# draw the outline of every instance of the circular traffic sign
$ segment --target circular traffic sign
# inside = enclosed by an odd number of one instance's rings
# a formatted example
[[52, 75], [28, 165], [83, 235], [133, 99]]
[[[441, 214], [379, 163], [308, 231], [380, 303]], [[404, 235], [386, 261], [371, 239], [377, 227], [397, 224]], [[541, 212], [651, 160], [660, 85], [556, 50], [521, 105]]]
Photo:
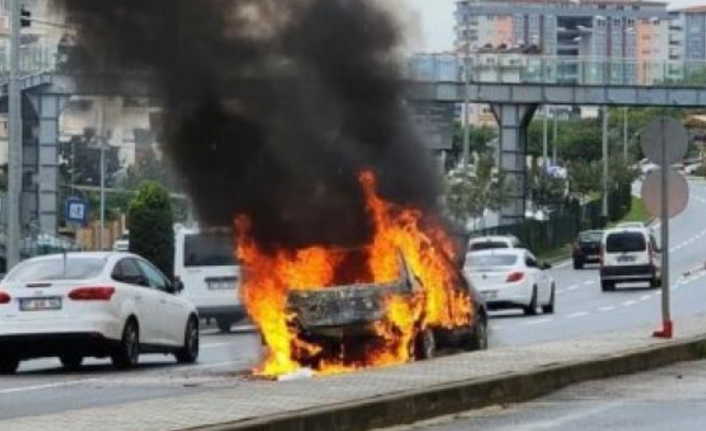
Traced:
[[[670, 169], [668, 170], [669, 179], [668, 192], [669, 202], [667, 214], [669, 218], [675, 217], [684, 211], [689, 201], [689, 188], [687, 180], [680, 174]], [[655, 169], [648, 174], [642, 186], [642, 198], [649, 213], [655, 217], [661, 217], [662, 213], [662, 171], [659, 169]]]
[[685, 156], [688, 150], [688, 132], [680, 122], [672, 118], [666, 117], [662, 117], [652, 120], [643, 130], [641, 136], [641, 147], [644, 154], [651, 162], [661, 166], [662, 164], [662, 152], [664, 146], [667, 161], [667, 165], [672, 165], [681, 161]]

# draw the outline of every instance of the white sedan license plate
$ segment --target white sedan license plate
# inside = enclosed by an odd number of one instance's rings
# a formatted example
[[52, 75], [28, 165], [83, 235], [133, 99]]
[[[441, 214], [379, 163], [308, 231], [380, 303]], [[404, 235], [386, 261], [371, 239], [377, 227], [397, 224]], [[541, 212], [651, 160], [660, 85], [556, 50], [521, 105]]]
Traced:
[[496, 291], [486, 291], [481, 293], [486, 300], [492, 299], [496, 299], [498, 295], [498, 292]]
[[20, 310], [26, 312], [43, 311], [60, 310], [62, 307], [62, 299], [57, 297], [55, 298], [42, 298], [22, 299], [20, 302]]
[[219, 291], [235, 290], [236, 285], [235, 281], [229, 280], [225, 281], [212, 281], [208, 283], [208, 290]]

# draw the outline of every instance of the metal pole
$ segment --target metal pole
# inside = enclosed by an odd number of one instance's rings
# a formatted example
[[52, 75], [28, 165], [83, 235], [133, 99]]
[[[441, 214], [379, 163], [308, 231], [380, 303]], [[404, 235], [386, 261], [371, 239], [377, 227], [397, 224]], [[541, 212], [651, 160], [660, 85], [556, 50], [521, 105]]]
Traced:
[[666, 118], [662, 118], [663, 125], [662, 129], [663, 133], [661, 151], [662, 158], [661, 169], [661, 237], [662, 259], [661, 271], [662, 291], [662, 307], [663, 329], [662, 335], [667, 338], [672, 338], [672, 323], [670, 309], [670, 252], [669, 248], [670, 244], [669, 233], [669, 216], [668, 212], [669, 206], [669, 172], [670, 168], [667, 159], [667, 154]]
[[542, 165], [545, 174], [547, 172], [548, 164], [549, 157], [548, 152], [549, 128], [548, 123], [550, 110], [548, 105], [545, 105], [543, 123], [543, 161]]
[[463, 111], [464, 115], [463, 122], [463, 148], [462, 163], [464, 167], [468, 167], [470, 160], [470, 138], [469, 134], [470, 122], [469, 116], [470, 110], [470, 74], [469, 67], [470, 45], [466, 47], [464, 59], [464, 102]]
[[629, 132], [628, 107], [624, 107], [623, 112], [624, 119], [623, 142], [623, 156], [625, 161], [629, 160], [628, 159], [628, 143], [629, 139], [628, 136]]
[[105, 146], [106, 142], [105, 129], [104, 99], [102, 99], [99, 108], [99, 117], [100, 131], [98, 136], [100, 148], [100, 229], [99, 244], [101, 252], [105, 250], [104, 238], [105, 232], [105, 152]]
[[602, 215], [607, 218], [609, 215], [609, 202], [608, 198], [609, 188], [609, 141], [608, 137], [609, 127], [609, 115], [608, 106], [603, 106], [603, 146], [602, 150], [603, 164], [603, 192]]
[[554, 111], [553, 120], [554, 124], [553, 125], [553, 141], [552, 139], [553, 145], [553, 165], [557, 167], [558, 161], [558, 120], [557, 113], [558, 112]]
[[8, 138], [9, 143], [8, 166], [8, 198], [6, 260], [8, 271], [20, 262], [20, 252], [22, 237], [21, 214], [22, 181], [23, 173], [22, 122], [22, 112], [20, 71], [21, 15], [21, 0], [12, 0], [11, 6], [10, 65], [10, 74], [8, 86]]

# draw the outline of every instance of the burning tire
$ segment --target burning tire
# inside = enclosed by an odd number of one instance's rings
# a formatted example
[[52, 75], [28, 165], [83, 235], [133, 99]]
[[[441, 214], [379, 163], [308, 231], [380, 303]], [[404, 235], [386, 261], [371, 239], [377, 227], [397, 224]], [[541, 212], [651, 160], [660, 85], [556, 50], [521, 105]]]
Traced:
[[430, 359], [436, 356], [436, 338], [433, 330], [427, 329], [420, 332], [414, 340], [414, 360], [425, 360]]

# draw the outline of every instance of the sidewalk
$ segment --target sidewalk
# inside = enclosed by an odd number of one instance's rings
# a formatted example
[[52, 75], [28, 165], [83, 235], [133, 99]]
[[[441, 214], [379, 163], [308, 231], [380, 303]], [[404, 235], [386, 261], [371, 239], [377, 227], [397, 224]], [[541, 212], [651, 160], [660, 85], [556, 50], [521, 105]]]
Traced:
[[[249, 380], [226, 374], [215, 376], [221, 379], [241, 379], [237, 386], [212, 390], [206, 393], [131, 403], [118, 406], [72, 411], [44, 416], [0, 421], [0, 429], [10, 431], [161, 431], [196, 429], [230, 430], [235, 429], [299, 429], [303, 431], [362, 429], [374, 425], [389, 425], [391, 417], [400, 423], [426, 415], [431, 416], [465, 406], [478, 406], [496, 402], [508, 402], [531, 398], [577, 381], [637, 371], [686, 359], [695, 359], [706, 352], [706, 315], [678, 321], [677, 331], [678, 339], [671, 341], [656, 340], [650, 337], [653, 327], [573, 341], [556, 342], [532, 346], [503, 348], [479, 353], [453, 355], [430, 361], [348, 375], [280, 383]], [[466, 398], [458, 400], [457, 406], [446, 405], [450, 392]], [[474, 386], [476, 399], [471, 399], [467, 388]], [[630, 362], [616, 362], [625, 357], [631, 357]], [[231, 424], [227, 426], [208, 427], [219, 424]], [[335, 410], [336, 414], [326, 413]]]

